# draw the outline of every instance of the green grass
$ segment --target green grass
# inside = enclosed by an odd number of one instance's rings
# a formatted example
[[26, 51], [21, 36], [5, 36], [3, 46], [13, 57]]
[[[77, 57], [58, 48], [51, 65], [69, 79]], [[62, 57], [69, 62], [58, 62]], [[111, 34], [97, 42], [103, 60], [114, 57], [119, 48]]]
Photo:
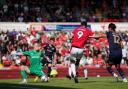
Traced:
[[128, 83], [122, 83], [121, 81], [119, 82], [114, 82], [112, 77], [89, 77], [89, 79], [87, 80], [82, 79], [84, 78], [79, 78], [79, 83], [77, 84], [75, 84], [73, 80], [69, 80], [66, 78], [53, 78], [50, 80], [51, 81], [47, 83], [41, 82], [34, 83], [33, 80], [34, 79], [28, 79], [28, 83], [27, 85], [23, 85], [17, 84], [22, 80], [20, 79], [3, 79], [1, 80], [0, 78], [0, 89], [128, 89]]

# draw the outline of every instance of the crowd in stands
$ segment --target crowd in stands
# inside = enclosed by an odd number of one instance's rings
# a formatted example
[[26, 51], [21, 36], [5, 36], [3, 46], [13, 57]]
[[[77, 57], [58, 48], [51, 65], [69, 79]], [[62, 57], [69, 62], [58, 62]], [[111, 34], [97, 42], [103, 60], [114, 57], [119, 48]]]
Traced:
[[77, 22], [87, 20], [85, 21], [92, 22], [108, 22], [117, 21], [127, 22], [128, 20], [128, 0], [99, 0], [101, 1], [93, 0], [0, 0], [0, 21], [3, 22]]
[[[50, 38], [54, 38], [55, 40], [54, 44], [56, 48], [56, 54], [55, 61], [56, 59], [56, 64], [66, 65], [67, 61], [68, 61], [67, 57], [68, 57], [71, 44], [70, 38], [71, 32], [65, 31], [47, 31], [39, 32], [32, 30], [33, 31], [23, 32], [20, 31], [18, 32], [14, 30], [10, 32], [8, 31], [0, 31], [0, 62], [5, 66], [20, 66], [21, 61], [25, 60], [27, 58], [24, 56], [19, 56], [15, 54], [18, 52], [26, 51], [32, 49], [33, 43], [35, 42], [39, 42], [41, 45], [41, 50], [45, 44], [48, 43]], [[87, 60], [86, 63], [87, 65], [91, 65], [102, 66], [104, 65], [106, 58], [107, 60], [108, 47], [108, 43], [106, 38], [102, 38], [96, 39], [90, 38], [86, 44], [83, 58], [82, 59], [84, 63], [85, 59]], [[128, 42], [128, 32], [120, 32], [121, 35], [123, 39], [123, 42]], [[104, 32], [95, 32], [95, 34], [101, 35], [105, 35]]]
[[[98, 0], [100, 1], [94, 0], [16, 0], [0, 0], [0, 22], [79, 22], [83, 21], [92, 22], [127, 22], [128, 20], [128, 0]], [[33, 31], [23, 32], [19, 31], [20, 32], [14, 31], [8, 32], [10, 31], [0, 31], [0, 61], [3, 65], [6, 62], [7, 65], [14, 65], [18, 66], [20, 65], [20, 61], [21, 59], [25, 59], [27, 57], [21, 56], [20, 57], [16, 55], [15, 56], [16, 52], [26, 51], [32, 48], [34, 42], [38, 42], [40, 43], [42, 48], [48, 42], [51, 37], [55, 38], [55, 45], [57, 50], [56, 55], [56, 60], [57, 64], [66, 64], [67, 61], [65, 60], [69, 53], [69, 50], [71, 45], [70, 38], [70, 32], [59, 31], [49, 32], [39, 32]], [[107, 58], [108, 46], [107, 39], [105, 38], [102, 38], [98, 39], [90, 39], [87, 43], [85, 49], [84, 55], [82, 59], [83, 61], [86, 57], [87, 61], [87, 64], [92, 65], [104, 65], [104, 62]], [[128, 42], [128, 33], [126, 32], [124, 33], [120, 32], [124, 42]], [[103, 32], [97, 32], [94, 34], [102, 35], [105, 33]]]

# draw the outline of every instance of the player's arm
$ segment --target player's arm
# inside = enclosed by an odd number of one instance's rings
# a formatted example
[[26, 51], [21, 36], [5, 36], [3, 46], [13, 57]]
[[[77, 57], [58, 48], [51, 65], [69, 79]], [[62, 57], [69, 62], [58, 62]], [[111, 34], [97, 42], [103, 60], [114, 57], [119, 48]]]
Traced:
[[121, 48], [124, 48], [123, 42], [122, 41], [120, 42]]
[[16, 55], [20, 55], [19, 56], [24, 54], [22, 52], [18, 52], [17, 54], [16, 52]]
[[96, 38], [94, 39], [102, 38], [106, 38], [108, 36], [104, 35], [99, 35], [93, 34], [95, 33], [90, 30], [88, 30], [89, 38]]
[[15, 54], [17, 55], [23, 55], [28, 56], [29, 55], [29, 51], [24, 51], [26, 52], [19, 52]]
[[89, 36], [89, 38], [106, 38], [108, 36], [104, 35], [101, 36], [97, 35], [91, 35], [93, 36]]
[[69, 37], [69, 40], [73, 40], [72, 39], [74, 35], [72, 32]]
[[123, 39], [119, 34], [120, 39], [119, 44], [121, 47], [122, 48], [124, 48], [124, 45], [122, 39]]

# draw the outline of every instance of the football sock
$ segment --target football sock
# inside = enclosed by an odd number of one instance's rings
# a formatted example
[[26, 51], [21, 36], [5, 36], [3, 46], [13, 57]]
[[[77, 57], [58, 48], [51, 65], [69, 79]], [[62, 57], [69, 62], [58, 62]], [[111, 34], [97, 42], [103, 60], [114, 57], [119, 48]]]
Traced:
[[73, 74], [74, 78], [76, 75], [76, 68], [75, 64], [72, 63], [71, 66], [71, 70]]
[[48, 67], [48, 77], [50, 77], [51, 69], [51, 67]]
[[111, 67], [107, 67], [107, 70], [113, 77], [114, 73], [114, 72], [112, 68]]
[[69, 76], [71, 76], [71, 68], [70, 66], [68, 70]]
[[27, 77], [26, 72], [23, 70], [21, 70], [22, 79], [26, 79]]
[[84, 77], [87, 78], [88, 77], [88, 73], [87, 69], [84, 69]]
[[126, 78], [125, 74], [121, 68], [118, 68], [117, 70], [120, 75], [120, 76], [123, 78], [121, 79]]

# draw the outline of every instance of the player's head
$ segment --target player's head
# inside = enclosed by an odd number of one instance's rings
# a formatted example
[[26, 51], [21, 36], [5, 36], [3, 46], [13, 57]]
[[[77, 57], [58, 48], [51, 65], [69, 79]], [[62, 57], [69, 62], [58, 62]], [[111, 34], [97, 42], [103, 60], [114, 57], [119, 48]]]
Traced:
[[36, 49], [36, 51], [40, 50], [40, 46], [39, 43], [34, 43], [33, 47], [35, 51]]
[[116, 31], [115, 28], [116, 30], [116, 25], [114, 23], [110, 23], [108, 27], [109, 31]]
[[86, 21], [82, 21], [81, 24], [83, 26], [87, 27], [87, 22]]
[[53, 45], [55, 41], [55, 39], [56, 38], [52, 37], [49, 39], [49, 43]]

